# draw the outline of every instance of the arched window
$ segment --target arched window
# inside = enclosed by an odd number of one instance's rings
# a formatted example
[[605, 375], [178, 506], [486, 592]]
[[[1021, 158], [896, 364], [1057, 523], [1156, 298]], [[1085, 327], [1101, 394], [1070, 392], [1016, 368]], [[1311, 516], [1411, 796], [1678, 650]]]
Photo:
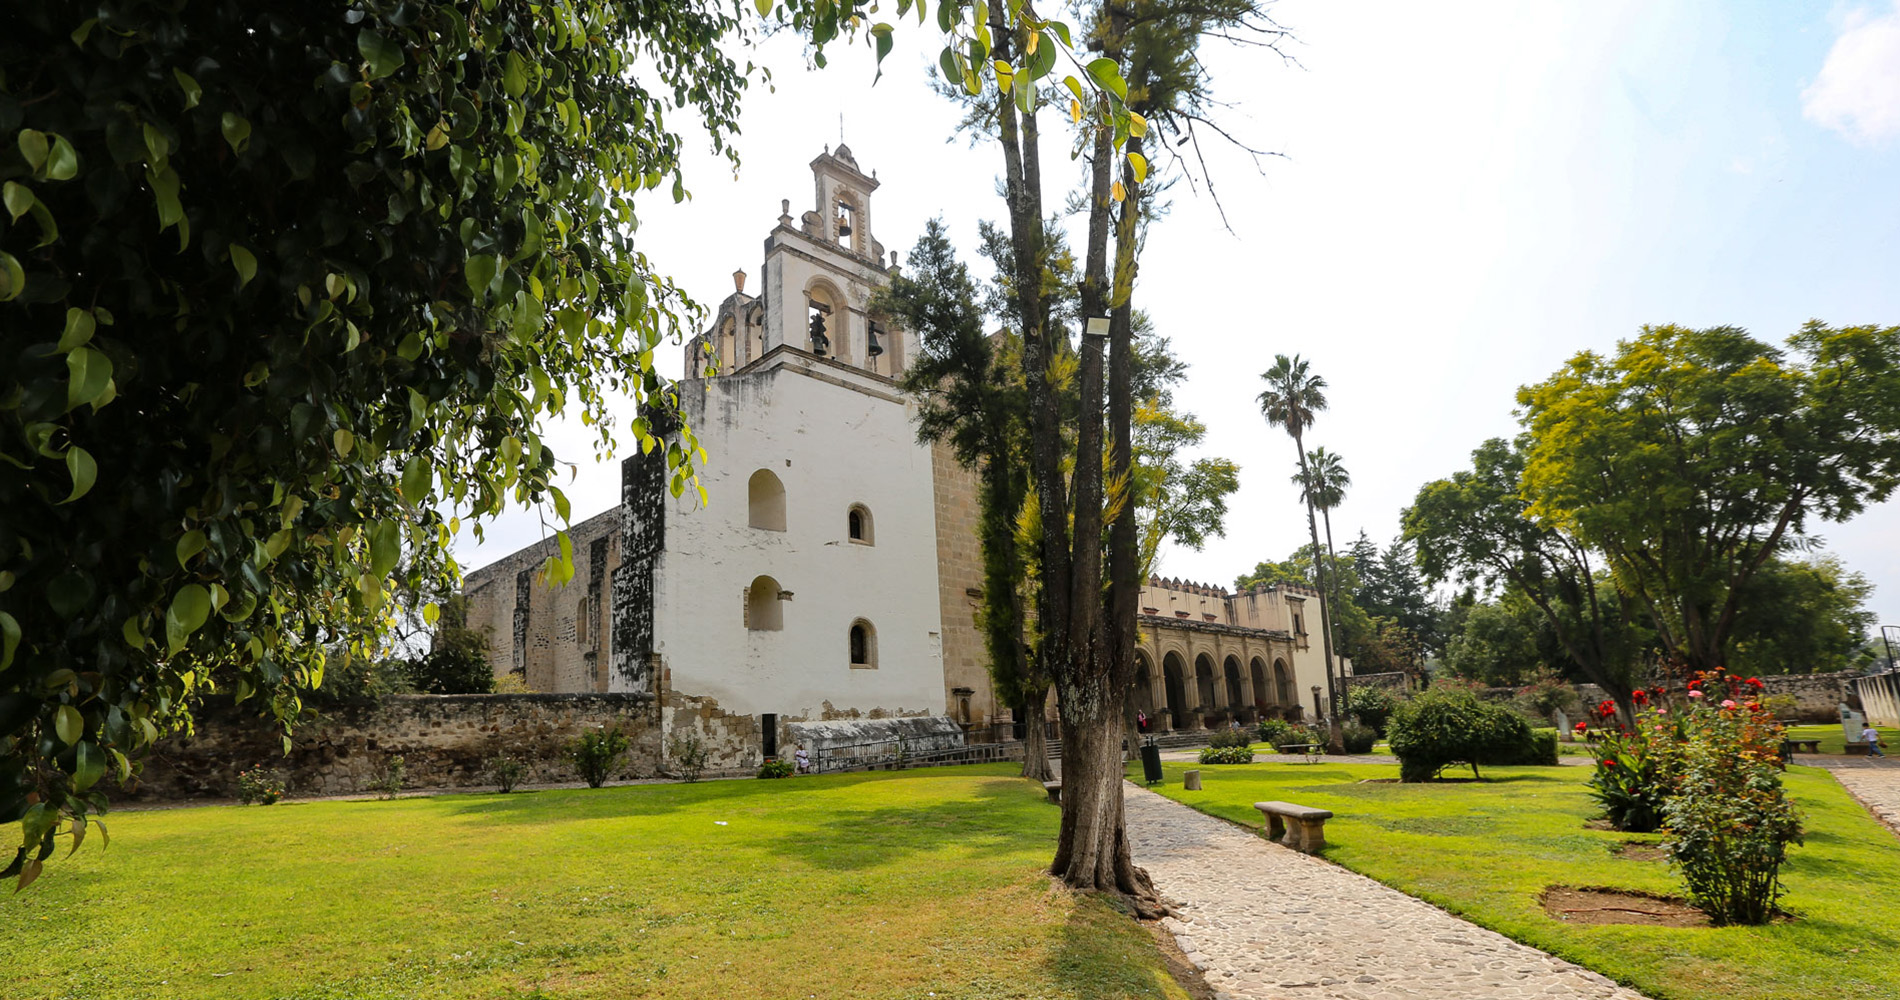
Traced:
[[786, 531], [786, 504], [784, 487], [778, 476], [769, 470], [761, 469], [752, 474], [748, 483], [749, 521], [750, 526], [767, 530]]
[[874, 669], [877, 665], [877, 646], [875, 628], [866, 620], [860, 619], [852, 624], [849, 633], [849, 646], [850, 664], [853, 668], [864, 669]]
[[848, 539], [853, 542], [866, 545], [874, 544], [873, 522], [869, 509], [861, 504], [855, 504], [849, 510], [847, 516]]
[[746, 627], [750, 630], [778, 631], [783, 629], [782, 589], [776, 580], [768, 576], [758, 576], [746, 590]]

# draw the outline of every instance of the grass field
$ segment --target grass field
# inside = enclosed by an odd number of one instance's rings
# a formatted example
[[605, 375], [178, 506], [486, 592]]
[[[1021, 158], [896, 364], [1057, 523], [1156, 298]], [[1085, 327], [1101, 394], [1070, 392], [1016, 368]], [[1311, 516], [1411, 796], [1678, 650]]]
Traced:
[[1101, 902], [1053, 891], [1042, 871], [1053, 848], [1059, 812], [1009, 765], [874, 774], [367, 801], [192, 808], [112, 814], [109, 850], [91, 837], [75, 859], [53, 863], [26, 893], [0, 895], [0, 998], [29, 998], [539, 998], [626, 997], [737, 998], [1012, 998], [1183, 997], [1147, 931]]
[[1180, 773], [1195, 764], [1169, 765], [1160, 792], [1214, 815], [1259, 827], [1260, 817], [1250, 803], [1276, 799], [1333, 810], [1324, 857], [1517, 939], [1611, 976], [1660, 1000], [1890, 1000], [1900, 993], [1900, 842], [1820, 769], [1796, 767], [1787, 772], [1787, 787], [1805, 817], [1807, 844], [1794, 849], [1782, 875], [1789, 892], [1782, 903], [1797, 919], [1760, 928], [1681, 928], [1573, 925], [1546, 915], [1537, 897], [1548, 885], [1605, 886], [1679, 895], [1679, 882], [1664, 862], [1625, 860], [1613, 852], [1625, 842], [1657, 843], [1660, 837], [1587, 829], [1584, 823], [1599, 812], [1584, 788], [1590, 768], [1485, 768], [1485, 783], [1414, 784], [1362, 783], [1362, 779], [1394, 777], [1392, 766], [1325, 764], [1307, 766], [1276, 764], [1201, 767], [1203, 791], [1183, 791]]

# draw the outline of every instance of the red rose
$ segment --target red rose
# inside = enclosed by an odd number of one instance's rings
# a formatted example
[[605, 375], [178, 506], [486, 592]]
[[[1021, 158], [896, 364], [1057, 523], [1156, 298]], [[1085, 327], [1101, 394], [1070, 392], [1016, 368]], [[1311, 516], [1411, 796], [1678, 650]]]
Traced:
[[1616, 766], [1616, 761], [1609, 759], [1600, 760], [1600, 765], [1607, 767], [1612, 767]]

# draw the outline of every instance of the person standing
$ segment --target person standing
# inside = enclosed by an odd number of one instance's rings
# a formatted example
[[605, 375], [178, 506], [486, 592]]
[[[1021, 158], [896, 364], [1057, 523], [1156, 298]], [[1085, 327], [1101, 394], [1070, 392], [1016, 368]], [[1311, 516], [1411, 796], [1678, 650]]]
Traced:
[[1884, 757], [1880, 750], [1881, 743], [1878, 731], [1870, 723], [1865, 725], [1860, 735], [1861, 741], [1867, 745], [1867, 756], [1872, 757]]

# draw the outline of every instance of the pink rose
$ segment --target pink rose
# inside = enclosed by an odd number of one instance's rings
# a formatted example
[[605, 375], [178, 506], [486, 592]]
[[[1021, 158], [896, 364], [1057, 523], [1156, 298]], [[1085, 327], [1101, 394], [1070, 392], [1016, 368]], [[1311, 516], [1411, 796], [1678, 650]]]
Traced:
[[1704, 697], [1704, 693], [1699, 690], [1691, 690], [1689, 693], [1689, 697], [1693, 699], [1700, 699]]
[[1735, 708], [1737, 704], [1734, 700], [1726, 699], [1721, 702], [1720, 707], [1726, 710]]

